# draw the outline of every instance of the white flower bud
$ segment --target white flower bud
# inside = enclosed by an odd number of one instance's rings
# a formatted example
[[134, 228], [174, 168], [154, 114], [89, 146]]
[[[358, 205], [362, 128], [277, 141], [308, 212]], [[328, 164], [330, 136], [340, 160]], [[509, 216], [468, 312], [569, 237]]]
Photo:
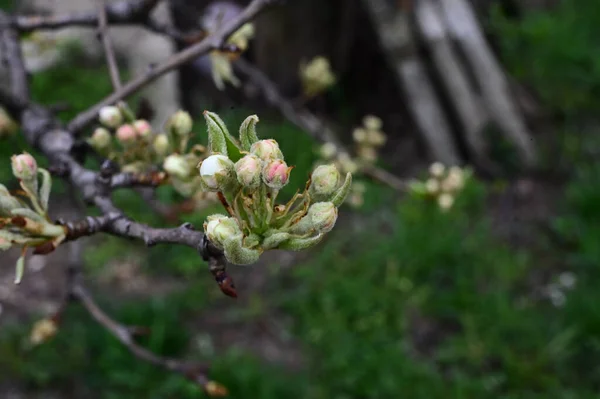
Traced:
[[114, 106], [105, 106], [100, 109], [99, 114], [99, 119], [102, 124], [110, 128], [116, 128], [122, 124], [123, 120], [123, 116], [121, 112], [118, 107]]
[[449, 210], [452, 206], [454, 202], [454, 197], [450, 194], [446, 193], [442, 193], [438, 198], [438, 204], [442, 210], [447, 211], [445, 210]]
[[328, 160], [334, 157], [337, 152], [337, 148], [336, 147], [333, 143], [329, 142], [323, 144], [320, 149], [319, 152], [321, 157], [327, 160]]
[[185, 158], [180, 155], [174, 154], [169, 156], [164, 160], [163, 165], [163, 169], [171, 176], [184, 180], [190, 177], [192, 171], [189, 164]]
[[218, 154], [210, 156], [203, 161], [200, 166], [200, 174], [203, 181], [207, 187], [214, 190], [219, 189], [219, 179], [231, 175], [234, 170], [234, 163], [226, 156]]
[[142, 138], [146, 138], [150, 136], [152, 132], [152, 128], [148, 121], [144, 120], [136, 120], [133, 124], [133, 126], [138, 136]]
[[218, 248], [223, 249], [224, 243], [230, 238], [242, 234], [238, 224], [235, 218], [229, 217], [222, 215], [212, 215], [207, 218], [207, 221], [204, 225], [204, 229], [210, 242]]
[[438, 162], [435, 162], [430, 166], [429, 171], [432, 176], [439, 178], [441, 178], [445, 172], [445, 167], [442, 163]]

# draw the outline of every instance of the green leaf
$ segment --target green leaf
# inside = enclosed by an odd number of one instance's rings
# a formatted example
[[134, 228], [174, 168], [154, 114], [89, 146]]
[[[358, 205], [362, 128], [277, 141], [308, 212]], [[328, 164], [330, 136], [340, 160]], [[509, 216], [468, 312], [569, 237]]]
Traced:
[[12, 209], [11, 214], [17, 216], [21, 216], [32, 220], [36, 222], [45, 223], [46, 223], [46, 220], [41, 216], [32, 210], [27, 208], [20, 208], [16, 209]]
[[279, 245], [278, 249], [290, 250], [294, 251], [298, 251], [310, 248], [319, 243], [323, 238], [325, 234], [320, 233], [316, 236], [305, 238], [293, 238]]
[[332, 196], [331, 202], [337, 207], [341, 206], [345, 200], [351, 188], [352, 184], [352, 177], [351, 173], [347, 173], [346, 178], [344, 182], [333, 197]]
[[46, 211], [48, 210], [48, 203], [52, 185], [52, 179], [50, 173], [46, 170], [42, 168], [38, 168], [38, 173], [42, 175], [42, 184], [39, 191], [39, 196], [42, 208]]
[[240, 145], [234, 137], [229, 132], [223, 120], [215, 113], [207, 111], [204, 111], [204, 116], [208, 126], [209, 142], [209, 147], [211, 151], [226, 155], [234, 162], [242, 158], [243, 154]]
[[15, 284], [20, 284], [21, 281], [24, 273], [25, 263], [25, 257], [24, 253], [23, 253], [16, 263], [15, 282]]
[[259, 121], [258, 115], [251, 115], [244, 120], [241, 125], [239, 133], [240, 135], [241, 146], [244, 151], [249, 151], [253, 143], [259, 141], [258, 137], [256, 133], [256, 125]]

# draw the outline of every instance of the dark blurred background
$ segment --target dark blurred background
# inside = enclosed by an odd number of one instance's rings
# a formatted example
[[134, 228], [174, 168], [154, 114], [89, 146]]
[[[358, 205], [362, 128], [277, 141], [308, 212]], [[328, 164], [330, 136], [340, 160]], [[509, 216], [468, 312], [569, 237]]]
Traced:
[[[380, 151], [376, 165], [403, 179], [426, 179], [432, 162], [469, 167], [475, 172], [448, 212], [442, 212], [437, 204], [358, 173], [356, 179], [366, 189], [360, 205], [343, 207], [336, 228], [317, 249], [299, 253], [275, 252], [266, 254], [257, 265], [230, 268], [240, 296], [236, 301], [222, 295], [198, 255], [189, 248], [164, 246], [148, 249], [141, 244], [103, 235], [84, 240], [83, 255], [88, 280], [101, 305], [121, 323], [149, 326], [152, 333], [140, 341], [159, 354], [213, 363], [210, 377], [228, 386], [231, 398], [312, 398], [345, 399], [390, 398], [597, 398], [600, 387], [600, 119], [600, 12], [597, 1], [501, 0], [303, 0], [270, 9], [255, 20], [256, 35], [234, 69], [241, 86], [216, 90], [205, 59], [180, 69], [178, 79], [180, 104], [192, 113], [199, 142], [206, 142], [203, 109], [217, 111], [234, 132], [246, 115], [260, 115], [259, 136], [277, 138], [293, 170], [287, 197], [302, 185], [319, 156], [321, 128], [281, 113], [281, 102], [265, 94], [265, 81], [298, 110], [326, 125], [339, 141], [352, 149], [352, 133], [367, 114], [381, 117], [388, 142]], [[75, 304], [67, 310], [55, 338], [34, 347], [29, 340], [33, 324], [55, 311], [63, 297], [66, 253], [60, 249], [47, 257], [30, 257], [23, 284], [13, 285], [15, 252], [0, 256], [0, 398], [188, 398], [205, 397], [192, 383], [137, 360]], [[60, 117], [68, 120], [112, 91], [105, 62], [72, 48], [32, 72], [32, 97], [42, 104], [67, 104]], [[337, 81], [331, 88], [312, 98], [303, 98], [299, 66], [317, 56], [327, 57]], [[175, 225], [147, 207], [136, 192], [116, 192], [115, 199], [130, 215], [152, 225]], [[171, 0], [172, 22], [182, 30], [197, 24], [211, 1]], [[56, 182], [52, 200], [53, 216], [72, 217], [81, 211], [79, 202], [66, 186]], [[0, 182], [11, 181], [9, 155], [30, 148], [18, 134], [0, 138]], [[214, 205], [178, 217], [198, 226], [221, 207]], [[39, 5], [1, 0], [2, 9], [33, 13]], [[164, 204], [179, 204], [183, 199], [166, 186], [157, 193]], [[69, 2], [49, 1], [45, 11], [68, 9]], [[143, 110], [149, 98], [137, 94], [130, 103]], [[42, 57], [46, 47], [37, 44], [31, 57]], [[123, 77], [134, 75], [122, 55]]]

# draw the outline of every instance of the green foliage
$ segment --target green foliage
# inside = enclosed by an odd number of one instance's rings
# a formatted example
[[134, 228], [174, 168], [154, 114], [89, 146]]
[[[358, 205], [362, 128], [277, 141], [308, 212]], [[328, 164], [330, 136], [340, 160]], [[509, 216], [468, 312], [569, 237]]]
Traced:
[[597, 39], [600, 34], [600, 15], [597, 11], [597, 2], [593, 0], [568, 1], [564, 0], [551, 12], [531, 12], [519, 21], [506, 19], [500, 12], [494, 13], [493, 26], [501, 47], [502, 57], [512, 73], [521, 80], [533, 86], [541, 96], [544, 102], [555, 110], [570, 115], [595, 113], [600, 103], [600, 44]]

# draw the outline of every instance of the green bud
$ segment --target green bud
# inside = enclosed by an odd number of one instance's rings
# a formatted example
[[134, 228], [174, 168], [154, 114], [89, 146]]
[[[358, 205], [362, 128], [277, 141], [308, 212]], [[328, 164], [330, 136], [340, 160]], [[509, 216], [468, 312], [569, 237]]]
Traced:
[[199, 169], [200, 175], [204, 184], [205, 184], [208, 189], [215, 191], [221, 191], [229, 182], [229, 180], [233, 179], [235, 174], [235, 168], [233, 163], [227, 156], [218, 154], [216, 155], [212, 155], [201, 162]]
[[259, 121], [258, 115], [251, 115], [244, 120], [241, 125], [239, 130], [241, 145], [243, 150], [250, 151], [252, 145], [259, 141], [258, 137], [256, 133], [256, 125]]
[[248, 154], [239, 160], [235, 163], [235, 169], [238, 181], [244, 187], [252, 189], [256, 188], [260, 185], [261, 179], [262, 161], [257, 156], [252, 154]]
[[162, 157], [168, 154], [170, 149], [170, 145], [169, 140], [166, 134], [160, 134], [155, 137], [153, 144], [153, 148], [155, 152], [158, 156]]
[[184, 180], [189, 178], [192, 172], [192, 169], [184, 156], [174, 154], [169, 156], [164, 160], [163, 165], [163, 169], [171, 176]]
[[239, 236], [241, 237], [242, 233], [236, 220], [236, 219], [222, 215], [216, 214], [208, 217], [204, 225], [204, 229], [209, 241], [219, 249], [224, 249], [224, 243], [230, 238]]
[[193, 124], [192, 118], [189, 113], [182, 110], [179, 110], [169, 118], [168, 127], [176, 134], [180, 136], [186, 136], [190, 134], [192, 130]]
[[102, 127], [99, 127], [94, 130], [94, 132], [88, 142], [95, 150], [100, 151], [104, 150], [110, 147], [112, 141], [112, 137], [110, 133], [107, 129]]
[[330, 165], [322, 165], [317, 167], [313, 172], [311, 176], [311, 183], [309, 189], [311, 196], [318, 198], [319, 197], [327, 197], [334, 193], [338, 187], [340, 182], [340, 174], [336, 167], [332, 164]]
[[322, 233], [326, 233], [332, 230], [336, 222], [338, 214], [338, 210], [332, 202], [317, 202], [312, 205], [309, 209], [306, 217], [310, 218], [312, 226], [316, 231]]
[[261, 140], [254, 143], [251, 146], [250, 152], [256, 155], [261, 159], [265, 161], [269, 161], [274, 159], [278, 159], [283, 160], [284, 158], [283, 154], [280, 149], [278, 144], [276, 140], [270, 139], [265, 140]]

